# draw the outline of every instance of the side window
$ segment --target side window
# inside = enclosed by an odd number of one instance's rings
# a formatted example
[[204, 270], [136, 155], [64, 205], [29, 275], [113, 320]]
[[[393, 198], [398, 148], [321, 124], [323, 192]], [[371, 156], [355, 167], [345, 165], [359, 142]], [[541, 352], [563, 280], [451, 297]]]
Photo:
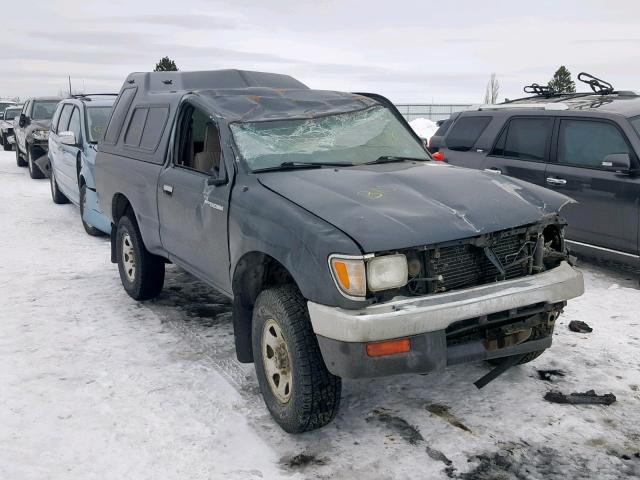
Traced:
[[460, 118], [455, 122], [449, 134], [446, 139], [446, 145], [450, 150], [464, 151], [468, 151], [472, 149], [481, 134], [493, 118], [489, 116], [469, 116]]
[[74, 107], [69, 122], [68, 130], [73, 132], [75, 136], [77, 143], [80, 143], [81, 137], [81, 126], [79, 109]]
[[120, 136], [125, 118], [138, 87], [132, 87], [123, 90], [119, 96], [113, 110], [109, 124], [104, 137], [104, 142], [110, 144], [115, 144]]
[[125, 136], [124, 143], [129, 146], [138, 147], [141, 139], [144, 126], [147, 118], [148, 108], [136, 108], [132, 114]]
[[69, 120], [73, 109], [73, 105], [69, 104], [65, 104], [60, 115], [59, 120], [57, 126], [57, 131], [59, 132], [68, 131]]
[[562, 120], [560, 124], [557, 159], [558, 163], [584, 167], [601, 168], [602, 161], [608, 154], [631, 153], [628, 145], [620, 131], [612, 124], [604, 122], [579, 120]]
[[64, 104], [63, 103], [59, 103], [53, 116], [51, 124], [50, 131], [54, 133], [57, 133], [57, 127], [60, 115], [64, 106]]
[[169, 112], [169, 107], [150, 107], [147, 117], [140, 144], [140, 147], [147, 150], [155, 150], [157, 147], [164, 131]]
[[553, 128], [553, 118], [514, 118], [510, 120], [507, 127], [502, 132], [491, 154], [491, 155], [507, 157], [524, 160], [544, 161], [546, 157], [547, 147], [550, 140]]
[[221, 162], [221, 150], [217, 125], [211, 120], [209, 116], [202, 111], [190, 106], [181, 119], [179, 145], [179, 149], [176, 163], [181, 166], [216, 176], [219, 174]]

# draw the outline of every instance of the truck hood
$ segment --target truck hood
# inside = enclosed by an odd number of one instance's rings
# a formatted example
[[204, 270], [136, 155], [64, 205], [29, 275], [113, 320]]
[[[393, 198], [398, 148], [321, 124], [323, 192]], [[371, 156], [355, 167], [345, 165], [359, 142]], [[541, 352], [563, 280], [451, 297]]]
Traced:
[[568, 197], [535, 185], [509, 177], [432, 162], [406, 162], [352, 167], [266, 172], [259, 175], [261, 184], [342, 230], [357, 242], [365, 253], [412, 247], [471, 237], [513, 227], [534, 223], [559, 211], [564, 205], [575, 202]]

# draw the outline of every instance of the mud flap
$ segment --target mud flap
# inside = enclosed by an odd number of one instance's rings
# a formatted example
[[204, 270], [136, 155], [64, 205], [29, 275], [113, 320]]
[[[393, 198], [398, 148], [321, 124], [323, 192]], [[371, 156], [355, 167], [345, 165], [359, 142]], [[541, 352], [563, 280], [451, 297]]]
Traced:
[[49, 158], [47, 153], [45, 153], [33, 161], [42, 172], [47, 178], [50, 178], [51, 166]]
[[86, 188], [85, 204], [84, 208], [83, 217], [84, 222], [109, 235], [111, 231], [111, 222], [101, 212], [97, 210], [98, 201], [96, 192], [90, 188]]

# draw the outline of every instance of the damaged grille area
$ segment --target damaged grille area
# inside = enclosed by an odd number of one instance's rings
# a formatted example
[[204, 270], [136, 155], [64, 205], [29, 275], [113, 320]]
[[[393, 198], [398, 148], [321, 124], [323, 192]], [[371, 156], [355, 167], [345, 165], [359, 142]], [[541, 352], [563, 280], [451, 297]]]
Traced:
[[440, 248], [425, 252], [427, 259], [428, 268], [431, 272], [430, 277], [442, 277], [441, 281], [436, 282], [435, 291], [446, 291], [478, 285], [505, 279], [512, 279], [528, 274], [528, 262], [512, 263], [519, 258], [524, 258], [526, 243], [525, 235], [511, 235], [497, 240], [489, 248], [504, 268], [504, 276], [491, 261], [487, 255], [484, 248], [471, 244], [456, 245]]

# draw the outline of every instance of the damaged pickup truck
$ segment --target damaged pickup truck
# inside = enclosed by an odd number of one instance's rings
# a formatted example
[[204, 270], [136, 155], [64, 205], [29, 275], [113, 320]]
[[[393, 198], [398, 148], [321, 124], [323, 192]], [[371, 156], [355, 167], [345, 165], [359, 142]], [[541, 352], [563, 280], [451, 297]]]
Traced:
[[289, 76], [227, 69], [223, 71], [135, 73], [128, 76], [117, 100], [96, 158], [96, 181], [100, 206], [112, 222], [111, 251], [126, 292], [136, 300], [151, 299], [162, 291], [165, 263], [174, 262], [231, 298], [236, 349], [239, 361], [254, 363], [265, 404], [277, 422], [289, 433], [321, 428], [336, 416], [341, 393], [341, 379], [439, 371], [450, 365], [487, 359], [499, 365], [476, 385], [481, 386], [511, 366], [532, 360], [551, 345], [555, 322], [567, 300], [583, 294], [583, 276], [573, 268], [562, 238], [565, 223], [559, 211], [573, 201], [565, 196], [522, 181], [435, 162], [394, 106], [381, 95], [312, 90]]

